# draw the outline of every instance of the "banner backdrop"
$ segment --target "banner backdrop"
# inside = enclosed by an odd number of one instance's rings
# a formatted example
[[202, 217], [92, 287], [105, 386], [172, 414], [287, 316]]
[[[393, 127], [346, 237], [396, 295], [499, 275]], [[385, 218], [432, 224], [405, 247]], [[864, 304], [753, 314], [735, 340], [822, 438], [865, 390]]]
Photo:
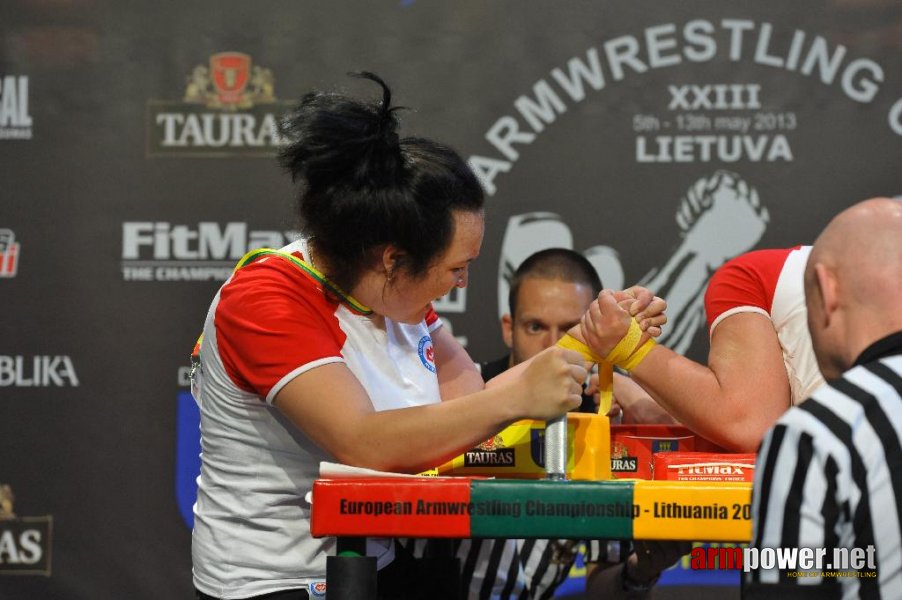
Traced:
[[197, 462], [197, 414], [187, 390], [188, 357], [212, 296], [238, 258], [252, 247], [282, 245], [294, 237], [294, 188], [272, 159], [279, 142], [274, 124], [290, 105], [312, 88], [339, 89], [375, 97], [374, 87], [344, 76], [348, 71], [371, 70], [389, 81], [402, 112], [402, 133], [433, 137], [456, 146], [479, 175], [487, 192], [487, 231], [467, 288], [437, 302], [437, 310], [478, 361], [503, 355], [498, 320], [506, 305], [507, 278], [525, 256], [543, 247], [566, 246], [586, 253], [610, 288], [641, 282], [668, 299], [670, 320], [663, 342], [697, 360], [705, 360], [707, 345], [701, 300], [709, 276], [724, 261], [748, 249], [809, 243], [836, 211], [869, 196], [902, 194], [902, 6], [892, 0], [712, 2], [456, 0], [193, 2], [165, 7], [150, 1], [11, 0], [0, 5], [0, 158], [3, 169], [0, 236], [0, 599], [191, 598], [190, 521]]

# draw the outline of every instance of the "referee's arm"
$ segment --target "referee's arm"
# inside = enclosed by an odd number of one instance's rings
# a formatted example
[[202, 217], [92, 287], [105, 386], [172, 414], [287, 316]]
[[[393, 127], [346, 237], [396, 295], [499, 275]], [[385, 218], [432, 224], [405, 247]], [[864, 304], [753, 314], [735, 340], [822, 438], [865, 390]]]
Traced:
[[671, 566], [683, 556], [691, 551], [692, 544], [688, 542], [637, 540], [633, 542], [635, 548], [631, 549], [625, 544], [621, 546], [620, 560], [615, 562], [605, 561], [587, 562], [587, 572], [586, 595], [587, 600], [611, 600], [652, 598], [653, 589], [662, 572]]

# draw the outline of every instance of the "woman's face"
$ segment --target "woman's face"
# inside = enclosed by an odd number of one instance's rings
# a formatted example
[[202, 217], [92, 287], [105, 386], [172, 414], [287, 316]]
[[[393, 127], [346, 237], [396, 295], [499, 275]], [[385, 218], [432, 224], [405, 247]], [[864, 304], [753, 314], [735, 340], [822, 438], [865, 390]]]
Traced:
[[453, 211], [454, 231], [451, 242], [447, 249], [437, 257], [422, 276], [413, 279], [405, 268], [393, 273], [392, 281], [387, 283], [383, 297], [384, 304], [380, 313], [393, 320], [406, 323], [419, 323], [423, 318], [430, 303], [448, 293], [455, 287], [467, 287], [469, 265], [479, 254], [484, 233], [484, 216], [481, 211]]

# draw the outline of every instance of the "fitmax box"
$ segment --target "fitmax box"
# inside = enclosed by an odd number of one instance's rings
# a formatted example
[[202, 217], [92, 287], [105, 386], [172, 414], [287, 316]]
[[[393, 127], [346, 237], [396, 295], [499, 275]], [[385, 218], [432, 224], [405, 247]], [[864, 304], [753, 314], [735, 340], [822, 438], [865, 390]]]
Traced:
[[653, 474], [655, 480], [715, 482], [753, 482], [756, 456], [754, 453], [720, 453], [698, 452], [665, 452], [654, 455]]

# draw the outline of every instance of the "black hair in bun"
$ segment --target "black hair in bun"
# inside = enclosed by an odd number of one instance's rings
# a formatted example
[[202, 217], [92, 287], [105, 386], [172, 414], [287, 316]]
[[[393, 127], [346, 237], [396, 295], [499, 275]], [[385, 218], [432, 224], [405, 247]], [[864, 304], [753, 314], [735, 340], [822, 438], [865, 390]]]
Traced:
[[280, 162], [301, 185], [299, 204], [302, 231], [310, 238], [314, 238], [318, 251], [325, 254], [330, 266], [329, 277], [349, 291], [373, 258], [372, 250], [390, 243], [405, 251], [410, 258], [406, 266], [414, 276], [424, 272], [434, 258], [447, 247], [453, 234], [453, 210], [478, 211], [483, 205], [483, 192], [476, 178], [463, 159], [450, 147], [428, 139], [399, 136], [398, 107], [391, 106], [392, 94], [388, 85], [376, 74], [361, 71], [351, 76], [372, 81], [381, 87], [381, 101], [365, 101], [337, 93], [316, 91], [306, 94], [295, 109], [281, 123], [280, 133], [285, 143], [279, 155]]

